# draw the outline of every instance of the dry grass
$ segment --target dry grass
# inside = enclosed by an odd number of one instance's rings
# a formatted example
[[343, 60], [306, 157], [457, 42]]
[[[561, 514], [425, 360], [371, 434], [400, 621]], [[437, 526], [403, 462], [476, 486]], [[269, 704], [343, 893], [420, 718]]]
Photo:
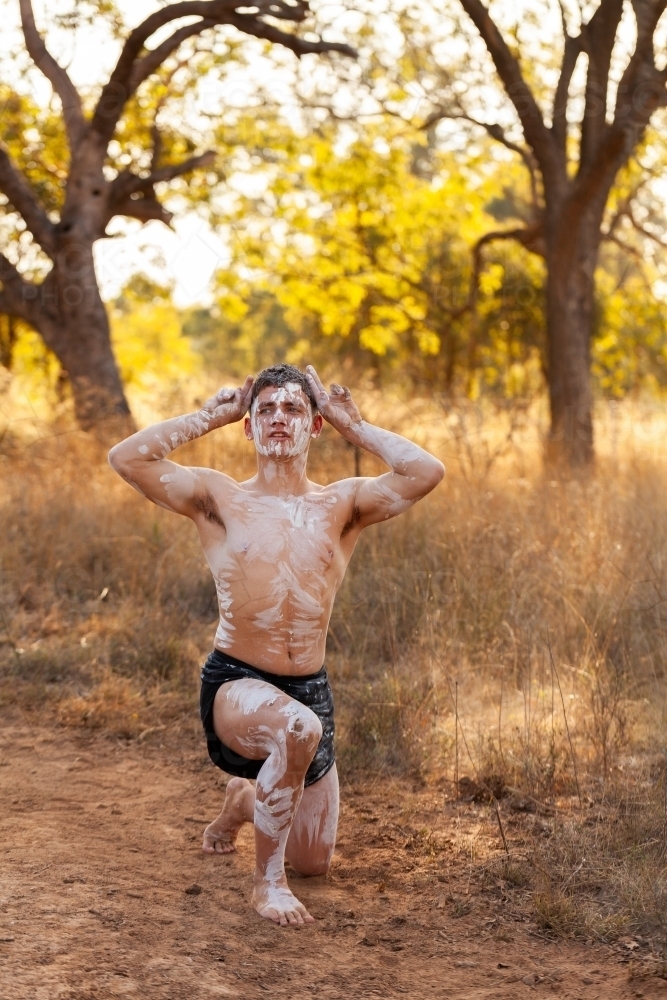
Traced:
[[[667, 856], [664, 753], [667, 571], [666, 467], [657, 452], [659, 416], [655, 408], [635, 418], [616, 412], [602, 423], [599, 469], [590, 480], [570, 481], [542, 473], [537, 457], [540, 412], [435, 411], [431, 404], [415, 402], [408, 407], [383, 408], [381, 421], [431, 443], [450, 466], [444, 486], [413, 512], [362, 537], [337, 602], [331, 625], [328, 659], [338, 698], [341, 765], [348, 773], [363, 767], [375, 782], [393, 771], [442, 786], [448, 797], [500, 798], [510, 851], [503, 879], [531, 897], [541, 925], [550, 932], [610, 938], [625, 930], [646, 935], [659, 951], [665, 944]], [[140, 738], [196, 715], [198, 667], [211, 645], [216, 598], [192, 525], [144, 502], [111, 472], [100, 453], [78, 435], [38, 430], [28, 439], [7, 432], [0, 449], [0, 702], [18, 701], [28, 712], [50, 706], [62, 724], [100, 729], [124, 738]], [[252, 475], [253, 457], [236, 427], [184, 449], [183, 461], [218, 466], [240, 476]], [[354, 453], [330, 432], [313, 452], [313, 477], [326, 481], [354, 472]], [[535, 837], [522, 845], [512, 833], [511, 816], [523, 813], [535, 817]], [[361, 471], [373, 473], [376, 464], [364, 455]], [[366, 412], [381, 411], [380, 401], [368, 398]]]

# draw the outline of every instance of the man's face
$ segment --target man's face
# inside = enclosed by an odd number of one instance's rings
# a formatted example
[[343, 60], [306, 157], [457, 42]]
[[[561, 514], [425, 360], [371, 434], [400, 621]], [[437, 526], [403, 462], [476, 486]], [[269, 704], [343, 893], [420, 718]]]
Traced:
[[309, 399], [298, 383], [291, 382], [282, 387], [269, 386], [262, 388], [253, 402], [250, 412], [250, 418], [246, 418], [245, 431], [247, 439], [254, 441], [257, 451], [266, 457], [277, 459], [291, 458], [306, 452], [311, 436], [317, 437], [321, 431], [322, 419], [319, 414], [314, 416]]

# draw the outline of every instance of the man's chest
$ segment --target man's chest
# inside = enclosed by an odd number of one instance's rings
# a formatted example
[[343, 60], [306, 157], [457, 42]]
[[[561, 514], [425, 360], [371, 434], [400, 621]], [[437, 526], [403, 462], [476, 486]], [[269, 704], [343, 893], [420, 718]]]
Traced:
[[263, 576], [270, 567], [278, 576], [290, 571], [300, 574], [335, 574], [341, 559], [339, 513], [336, 498], [296, 498], [292, 499], [244, 497], [232, 504], [225, 517], [226, 538], [222, 547], [211, 553], [211, 563], [218, 563], [230, 570], [235, 568], [244, 575], [261, 572]]

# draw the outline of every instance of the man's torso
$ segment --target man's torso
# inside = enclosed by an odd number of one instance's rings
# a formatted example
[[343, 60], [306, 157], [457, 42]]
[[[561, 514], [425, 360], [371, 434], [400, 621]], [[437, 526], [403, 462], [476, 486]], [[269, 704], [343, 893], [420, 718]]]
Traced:
[[298, 675], [317, 672], [324, 660], [326, 636], [334, 598], [358, 538], [354, 513], [355, 480], [345, 480], [323, 488], [313, 485], [312, 492], [294, 498], [259, 494], [251, 483], [238, 484], [222, 474], [210, 472], [203, 478], [208, 489], [195, 497], [195, 522], [216, 586], [221, 616], [215, 638], [215, 647], [269, 672]]

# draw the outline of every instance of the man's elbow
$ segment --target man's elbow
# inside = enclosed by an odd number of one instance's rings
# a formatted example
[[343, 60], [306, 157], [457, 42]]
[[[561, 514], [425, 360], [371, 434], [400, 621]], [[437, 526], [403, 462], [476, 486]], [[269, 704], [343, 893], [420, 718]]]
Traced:
[[427, 487], [427, 492], [430, 492], [437, 487], [442, 480], [445, 474], [445, 465], [437, 459], [433, 458], [432, 457], [426, 477]]
[[127, 466], [126, 457], [123, 455], [122, 442], [109, 449], [108, 458], [109, 463], [114, 470], [117, 473], [124, 478], [127, 478]]

